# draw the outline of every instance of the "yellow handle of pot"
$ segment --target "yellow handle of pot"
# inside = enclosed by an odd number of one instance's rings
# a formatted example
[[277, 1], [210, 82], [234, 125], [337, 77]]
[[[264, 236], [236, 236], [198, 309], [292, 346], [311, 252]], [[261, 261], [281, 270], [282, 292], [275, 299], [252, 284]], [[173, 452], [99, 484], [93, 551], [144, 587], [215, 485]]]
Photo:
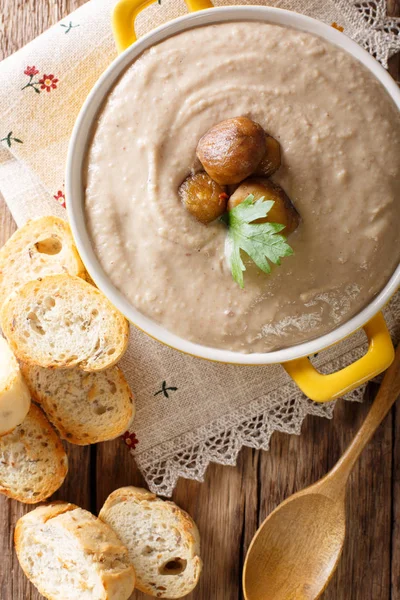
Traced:
[[382, 313], [378, 313], [363, 327], [368, 339], [369, 345], [367, 353], [361, 358], [352, 364], [335, 373], [324, 375], [318, 372], [307, 357], [302, 358], [287, 362], [282, 365], [306, 396], [317, 402], [326, 402], [340, 397], [376, 376], [389, 367], [394, 358], [394, 347]]
[[[145, 8], [157, 0], [120, 0], [115, 7], [113, 13], [112, 22], [113, 32], [117, 47], [118, 52], [121, 53], [137, 40], [134, 25], [137, 15]], [[187, 6], [190, 12], [194, 12], [208, 8], [213, 8], [213, 4], [208, 0], [185, 0]]]

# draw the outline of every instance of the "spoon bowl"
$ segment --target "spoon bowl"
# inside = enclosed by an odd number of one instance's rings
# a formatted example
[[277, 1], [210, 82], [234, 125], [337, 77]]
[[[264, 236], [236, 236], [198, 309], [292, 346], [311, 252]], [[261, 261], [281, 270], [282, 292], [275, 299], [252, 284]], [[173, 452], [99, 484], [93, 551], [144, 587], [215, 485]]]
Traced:
[[253, 540], [246, 558], [243, 582], [246, 600], [314, 600], [323, 592], [340, 558], [345, 537], [345, 513], [344, 496], [342, 501], [335, 501], [319, 492], [312, 487], [291, 497], [267, 517]]

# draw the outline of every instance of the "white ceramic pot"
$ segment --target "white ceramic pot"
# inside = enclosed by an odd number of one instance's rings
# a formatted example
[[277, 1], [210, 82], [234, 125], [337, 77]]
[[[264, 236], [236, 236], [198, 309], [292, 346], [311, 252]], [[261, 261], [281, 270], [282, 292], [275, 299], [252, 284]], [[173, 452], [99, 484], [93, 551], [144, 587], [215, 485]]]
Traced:
[[[338, 397], [375, 376], [389, 366], [394, 356], [394, 349], [383, 317], [380, 311], [400, 285], [400, 265], [383, 290], [361, 312], [331, 332], [311, 341], [273, 352], [248, 354], [207, 347], [180, 338], [138, 311], [113, 285], [103, 270], [94, 252], [85, 222], [82, 174], [89, 133], [104, 99], [116, 81], [129, 64], [146, 49], [172, 35], [185, 30], [207, 24], [229, 21], [255, 21], [272, 23], [312, 33], [343, 49], [362, 63], [382, 84], [400, 110], [400, 92], [395, 82], [373, 57], [345, 35], [335, 29], [309, 17], [281, 9], [261, 6], [236, 6], [211, 9], [208, 0], [187, 0], [189, 9], [195, 11], [161, 26], [136, 41], [133, 24], [135, 16], [151, 1], [123, 0], [116, 7], [113, 19], [114, 32], [118, 48], [122, 52], [98, 80], [82, 107], [74, 128], [69, 147], [66, 176], [67, 209], [75, 241], [85, 266], [98, 287], [125, 316], [132, 323], [149, 335], [163, 343], [180, 351], [199, 357], [219, 362], [246, 365], [281, 363], [303, 391], [311, 398], [321, 402]], [[307, 357], [332, 345], [350, 335], [363, 326], [369, 340], [369, 349], [364, 357], [339, 372], [324, 376], [316, 371]]]

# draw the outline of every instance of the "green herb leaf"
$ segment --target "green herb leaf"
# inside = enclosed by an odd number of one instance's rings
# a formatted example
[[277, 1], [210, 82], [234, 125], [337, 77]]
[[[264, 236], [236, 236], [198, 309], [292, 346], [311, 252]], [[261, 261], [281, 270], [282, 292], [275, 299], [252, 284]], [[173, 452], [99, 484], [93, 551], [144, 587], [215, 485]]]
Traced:
[[285, 225], [274, 223], [251, 223], [255, 220], [265, 217], [274, 205], [274, 201], [267, 200], [263, 197], [254, 202], [254, 197], [251, 193], [244, 201], [229, 211], [226, 220], [228, 227], [225, 248], [226, 255], [232, 272], [233, 279], [243, 288], [244, 284], [243, 273], [246, 269], [241, 256], [242, 249], [264, 273], [270, 273], [271, 269], [269, 262], [280, 265], [280, 258], [292, 255], [293, 250], [286, 241], [286, 237], [278, 233], [284, 229]]

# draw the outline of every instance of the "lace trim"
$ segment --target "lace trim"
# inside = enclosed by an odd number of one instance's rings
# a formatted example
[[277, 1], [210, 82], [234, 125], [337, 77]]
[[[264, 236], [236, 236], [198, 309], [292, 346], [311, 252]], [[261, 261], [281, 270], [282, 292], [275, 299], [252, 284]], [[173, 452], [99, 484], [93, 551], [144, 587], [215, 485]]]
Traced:
[[[151, 492], [170, 497], [179, 477], [202, 481], [207, 467], [210, 462], [226, 465], [235, 465], [238, 454], [242, 446], [268, 450], [271, 437], [274, 431], [300, 435], [303, 421], [308, 414], [332, 419], [335, 402], [320, 404], [312, 402], [301, 392], [292, 381], [268, 395], [259, 397], [237, 411], [222, 417], [218, 420], [193, 432], [180, 436], [178, 440], [171, 440], [157, 447], [158, 462], [154, 461], [154, 453], [150, 450], [135, 457]], [[363, 346], [340, 357], [323, 367], [321, 371], [338, 370], [363, 355], [367, 345]], [[362, 401], [366, 384], [344, 396], [347, 401]], [[178, 442], [181, 450], [176, 450]]]
[[351, 37], [371, 54], [386, 68], [388, 68], [388, 61], [391, 56], [400, 51], [400, 18], [390, 17], [387, 16], [387, 5], [386, 0], [368, 0], [364, 1], [354, 0], [335, 0], [335, 3], [341, 11], [356, 28], [356, 34]]
[[[303, 421], [308, 414], [332, 419], [335, 403], [317, 404], [306, 398], [294, 384], [290, 384], [268, 396], [257, 399], [243, 409], [241, 417], [237, 414], [227, 416], [220, 420], [221, 431], [216, 435], [219, 423], [215, 422], [208, 427], [203, 427], [200, 432], [203, 440], [193, 444], [193, 433], [189, 434], [185, 445], [185, 435], [179, 439], [179, 445], [183, 445], [184, 449], [174, 453], [174, 441], [171, 441], [171, 455], [156, 464], [150, 460], [145, 467], [146, 457], [141, 453], [138, 465], [151, 491], [159, 495], [170, 497], [180, 477], [201, 481], [210, 462], [234, 466], [239, 452], [243, 446], [259, 449], [268, 450], [271, 436], [276, 431], [291, 434], [300, 435]], [[362, 402], [366, 384], [346, 396], [345, 400]], [[282, 395], [286, 396], [290, 392], [290, 399], [283, 400]], [[249, 418], [249, 414], [255, 415]]]

